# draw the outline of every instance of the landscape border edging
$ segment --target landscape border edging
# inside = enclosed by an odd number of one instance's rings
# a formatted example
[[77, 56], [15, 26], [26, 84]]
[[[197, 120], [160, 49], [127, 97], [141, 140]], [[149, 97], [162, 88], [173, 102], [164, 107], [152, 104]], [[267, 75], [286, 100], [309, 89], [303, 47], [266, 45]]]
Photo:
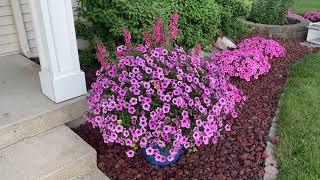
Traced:
[[254, 29], [255, 32], [259, 35], [260, 35], [271, 38], [288, 39], [301, 40], [305, 40], [307, 36], [308, 31], [307, 27], [311, 22], [307, 20], [299, 20], [295, 18], [289, 17], [287, 18], [300, 22], [296, 24], [282, 25], [272, 25], [257, 23], [247, 20], [247, 17], [240, 17], [240, 18], [243, 22], [249, 26]]

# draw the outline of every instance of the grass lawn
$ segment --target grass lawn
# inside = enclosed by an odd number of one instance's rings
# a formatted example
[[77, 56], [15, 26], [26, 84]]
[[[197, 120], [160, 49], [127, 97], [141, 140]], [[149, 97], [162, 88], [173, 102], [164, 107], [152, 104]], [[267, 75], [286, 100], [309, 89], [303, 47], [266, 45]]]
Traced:
[[277, 145], [277, 157], [279, 165], [279, 179], [282, 180], [319, 180], [320, 178], [320, 53], [306, 56], [291, 68], [289, 80], [286, 86], [283, 90], [283, 95], [280, 102], [280, 110], [278, 123], [279, 127], [278, 132], [280, 139], [279, 143]]
[[[320, 0], [293, 0], [294, 4], [290, 9], [294, 12], [303, 14], [304, 12], [309, 11], [316, 11], [314, 10], [320, 11]], [[243, 1], [247, 4], [250, 4], [254, 1], [252, 0], [245, 0]]]
[[320, 0], [294, 0], [294, 4], [292, 8], [290, 9], [293, 11], [297, 13], [303, 13], [307, 11], [310, 11], [315, 10], [320, 11]]

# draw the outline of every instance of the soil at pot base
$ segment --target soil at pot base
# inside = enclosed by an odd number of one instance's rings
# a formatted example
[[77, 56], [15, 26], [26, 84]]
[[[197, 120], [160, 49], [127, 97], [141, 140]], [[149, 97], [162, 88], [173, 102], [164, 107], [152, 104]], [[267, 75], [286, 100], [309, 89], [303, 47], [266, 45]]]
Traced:
[[300, 23], [302, 21], [300, 21], [296, 19], [291, 18], [287, 18], [287, 25], [291, 25]]

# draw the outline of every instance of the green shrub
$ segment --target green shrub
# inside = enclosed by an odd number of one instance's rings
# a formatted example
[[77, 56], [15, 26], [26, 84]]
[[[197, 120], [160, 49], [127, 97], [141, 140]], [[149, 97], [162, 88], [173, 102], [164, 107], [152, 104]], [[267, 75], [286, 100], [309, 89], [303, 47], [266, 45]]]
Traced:
[[80, 63], [82, 67], [89, 66], [91, 66], [95, 64], [96, 63], [97, 63], [95, 56], [96, 55], [92, 52], [91, 48], [90, 50], [83, 50], [79, 51]]
[[220, 12], [221, 12], [219, 5], [215, 1], [211, 0], [203, 0], [199, 1], [195, 0], [176, 0], [173, 4], [173, 8], [179, 11], [180, 16], [179, 19], [179, 35], [177, 41], [179, 45], [185, 48], [189, 48], [193, 47], [197, 43], [201, 43], [203, 47], [207, 47], [211, 45], [215, 37], [217, 37], [221, 32], [220, 26], [221, 20]]
[[292, 3], [292, 0], [254, 0], [250, 16], [250, 20], [258, 23], [267, 24], [275, 24], [282, 25], [287, 23], [287, 19], [285, 15], [287, 14], [288, 10]]
[[100, 40], [104, 41], [109, 47], [107, 48], [114, 48], [114, 46], [122, 42], [121, 36], [123, 28], [127, 28], [132, 32], [133, 42], [141, 42], [142, 38], [142, 33], [145, 29], [150, 30], [154, 20], [161, 16], [166, 22], [173, 10], [178, 10], [180, 14], [179, 25], [180, 29], [178, 43], [182, 46], [187, 48], [191, 47], [196, 43], [201, 43], [205, 46], [210, 45], [210, 39], [212, 39], [220, 33], [219, 27], [220, 23], [219, 7], [213, 0], [204, 0], [200, 1], [192, 0], [179, 0], [175, 1], [165, 0], [138, 0], [134, 1], [128, 0], [111, 0], [107, 1], [101, 0], [80, 0], [80, 7], [77, 14], [90, 22], [89, 26], [79, 21], [77, 23], [77, 27], [80, 28], [78, 36], [84, 35], [81, 32], [90, 32], [90, 35], [86, 35], [85, 39], [92, 39], [92, 33]]
[[249, 5], [246, 1], [240, 0], [216, 0], [216, 1], [219, 5], [223, 6], [223, 11], [220, 13], [227, 14], [228, 14], [229, 17], [234, 17], [243, 16], [248, 14], [250, 10], [250, 3]]
[[235, 39], [237, 39], [241, 37], [250, 33], [251, 29], [244, 23], [240, 20], [237, 18], [240, 16], [246, 16], [249, 14], [250, 10], [250, 5], [247, 1], [239, 0], [216, 0], [217, 3], [221, 6], [222, 6], [221, 16], [222, 20], [221, 27], [223, 33]]
[[248, 35], [252, 32], [252, 29], [241, 20], [237, 18], [237, 19], [230, 20], [226, 20], [223, 25], [224, 33], [225, 34], [230, 37], [236, 40], [238, 40], [242, 37]]
[[[91, 50], [95, 48], [95, 44], [99, 41], [102, 41], [110, 51], [114, 50], [116, 46], [123, 43], [122, 32], [123, 28], [128, 28], [132, 34], [132, 38], [133, 43], [142, 42], [143, 38], [142, 34], [144, 30], [150, 31], [153, 23], [158, 17], [162, 17], [166, 24], [172, 12], [176, 10], [179, 11], [179, 35], [176, 42], [181, 46], [187, 49], [191, 48], [197, 43], [201, 43], [204, 48], [208, 47], [212, 44], [213, 40], [223, 32], [232, 37], [238, 37], [248, 30], [246, 26], [240, 22], [236, 20], [237, 17], [245, 14], [249, 11], [245, 3], [240, 0], [161, 0], [78, 0], [80, 4], [77, 13], [80, 20], [76, 20], [76, 31], [78, 38], [89, 40]], [[81, 54], [85, 54], [87, 59], [89, 51]], [[81, 57], [79, 59], [86, 59]]]

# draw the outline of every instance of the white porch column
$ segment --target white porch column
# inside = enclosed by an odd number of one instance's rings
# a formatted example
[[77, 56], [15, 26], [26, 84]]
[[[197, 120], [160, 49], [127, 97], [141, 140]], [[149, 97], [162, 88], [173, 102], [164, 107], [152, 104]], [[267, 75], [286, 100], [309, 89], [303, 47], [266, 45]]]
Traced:
[[36, 32], [37, 44], [41, 67], [40, 77], [42, 92], [52, 100], [57, 103], [80, 96], [86, 94], [85, 75], [80, 69], [79, 58], [77, 48], [76, 38], [74, 26], [73, 12], [72, 7], [71, 0], [31, 0], [31, 3], [35, 34]]

